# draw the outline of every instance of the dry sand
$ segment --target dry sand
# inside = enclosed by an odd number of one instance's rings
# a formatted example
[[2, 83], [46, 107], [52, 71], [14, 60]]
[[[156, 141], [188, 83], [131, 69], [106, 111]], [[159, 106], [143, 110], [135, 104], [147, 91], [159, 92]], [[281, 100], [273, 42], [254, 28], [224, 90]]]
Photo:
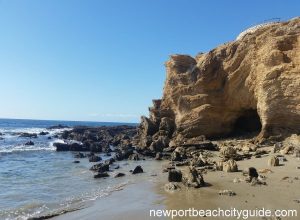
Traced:
[[[263, 208], [272, 210], [283, 209], [296, 209], [298, 213], [298, 217], [288, 218], [281, 218], [284, 219], [300, 219], [300, 203], [295, 202], [294, 200], [300, 199], [300, 169], [296, 169], [300, 164], [300, 160], [290, 156], [286, 156], [287, 162], [281, 162], [281, 166], [273, 167], [269, 167], [267, 163], [269, 156], [252, 159], [237, 162], [239, 166], [239, 170], [247, 170], [250, 166], [257, 168], [257, 170], [265, 169], [269, 169], [273, 171], [272, 173], [264, 173], [266, 185], [251, 186], [250, 183], [243, 181], [245, 177], [242, 174], [242, 172], [230, 173], [226, 173], [222, 171], [218, 171], [208, 172], [204, 177], [205, 181], [212, 186], [197, 189], [185, 188], [175, 192], [167, 193], [167, 197], [164, 202], [167, 209], [187, 209], [193, 207], [197, 209], [218, 209], [216, 208], [229, 209], [232, 207], [238, 209], [259, 209]], [[219, 191], [226, 189], [232, 190], [238, 195], [234, 196], [217, 195]], [[204, 219], [224, 219], [224, 218], [208, 217]], [[241, 182], [235, 183], [232, 181], [235, 179], [241, 179]], [[253, 219], [263, 219], [261, 218], [250, 218]], [[225, 218], [227, 219], [237, 219], [235, 218]], [[177, 218], [180, 219], [189, 219], [187, 218]], [[159, 190], [163, 193], [162, 189]]]

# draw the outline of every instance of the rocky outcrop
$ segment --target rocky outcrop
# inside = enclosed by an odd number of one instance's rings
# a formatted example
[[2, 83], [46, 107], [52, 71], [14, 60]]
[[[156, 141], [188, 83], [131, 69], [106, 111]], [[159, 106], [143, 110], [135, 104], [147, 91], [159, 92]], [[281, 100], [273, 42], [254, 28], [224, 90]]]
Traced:
[[[68, 130], [64, 130], [60, 135], [62, 139], [66, 140], [66, 143], [56, 143], [52, 144], [57, 148], [57, 151], [69, 151], [67, 150], [76, 151], [80, 151], [103, 152], [107, 153], [111, 152], [110, 145], [117, 147], [120, 151], [122, 155], [127, 149], [132, 147], [132, 138], [136, 135], [137, 131], [136, 126], [129, 126], [123, 125], [121, 126], [106, 126], [94, 127], [78, 126]], [[77, 143], [68, 143], [76, 140]], [[124, 156], [128, 158], [129, 154]]]
[[201, 53], [194, 57], [186, 55], [172, 55], [166, 63], [167, 75], [164, 87], [162, 100], [153, 100], [153, 107], [149, 108], [150, 117], [142, 117], [136, 140], [136, 145], [145, 148], [156, 144], [160, 139], [167, 140], [163, 144], [159, 144], [161, 149], [173, 145], [179, 146], [191, 140], [192, 144], [200, 143], [207, 138], [221, 137], [242, 132], [257, 132], [257, 140], [261, 141], [272, 136], [285, 136], [295, 133], [300, 134], [300, 17], [286, 22], [280, 22], [264, 25], [244, 35], [237, 40], [220, 46], [206, 53]]

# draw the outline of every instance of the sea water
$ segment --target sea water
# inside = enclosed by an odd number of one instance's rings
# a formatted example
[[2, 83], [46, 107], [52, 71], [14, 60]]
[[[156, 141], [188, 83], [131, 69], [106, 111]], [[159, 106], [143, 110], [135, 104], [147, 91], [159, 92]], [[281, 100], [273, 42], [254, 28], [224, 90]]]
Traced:
[[[55, 121], [0, 119], [0, 209], [0, 219], [26, 219], [30, 217], [59, 213], [66, 209], [81, 208], [86, 206], [87, 202], [92, 201], [98, 198], [108, 196], [113, 192], [141, 178], [146, 178], [141, 176], [130, 175], [129, 170], [142, 163], [142, 166], [147, 166], [147, 161], [133, 162], [128, 163], [127, 161], [118, 162], [121, 168], [110, 173], [111, 177], [117, 172], [127, 172], [126, 177], [119, 178], [93, 179], [94, 173], [88, 169], [95, 163], [90, 163], [87, 158], [79, 159], [74, 159], [74, 152], [56, 152], [53, 146], [53, 142], [64, 141], [53, 137], [65, 129], [60, 129], [48, 130], [47, 127], [59, 124], [70, 126], [78, 125], [97, 126], [105, 125], [108, 126], [119, 124], [113, 123], [89, 122], [75, 122]], [[47, 135], [40, 135], [36, 138], [25, 138], [19, 137], [16, 133], [20, 132], [35, 133], [39, 134], [42, 131], [50, 133]], [[31, 147], [24, 144], [30, 140], [35, 143]], [[104, 160], [110, 158], [103, 154], [99, 154]], [[80, 163], [73, 163], [75, 160], [80, 160]]]

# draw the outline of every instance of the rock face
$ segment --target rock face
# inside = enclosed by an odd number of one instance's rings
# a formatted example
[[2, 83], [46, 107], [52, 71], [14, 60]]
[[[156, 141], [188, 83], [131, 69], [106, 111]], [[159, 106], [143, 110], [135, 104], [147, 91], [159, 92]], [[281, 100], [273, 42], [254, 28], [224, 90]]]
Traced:
[[206, 53], [201, 53], [194, 57], [186, 55], [172, 55], [166, 63], [167, 75], [164, 87], [162, 100], [153, 100], [153, 107], [149, 108], [150, 114], [149, 118], [142, 117], [138, 133], [137, 146], [148, 147], [160, 139], [167, 140], [160, 147], [164, 148], [168, 144], [174, 143], [178, 146], [188, 140], [195, 139], [192, 143], [197, 143], [203, 135], [208, 138], [224, 136], [241, 132], [258, 132], [257, 140], [262, 140], [271, 136], [284, 136], [300, 132], [300, 18], [296, 18], [286, 22], [281, 22], [265, 25], [243, 36], [238, 40], [222, 45]]

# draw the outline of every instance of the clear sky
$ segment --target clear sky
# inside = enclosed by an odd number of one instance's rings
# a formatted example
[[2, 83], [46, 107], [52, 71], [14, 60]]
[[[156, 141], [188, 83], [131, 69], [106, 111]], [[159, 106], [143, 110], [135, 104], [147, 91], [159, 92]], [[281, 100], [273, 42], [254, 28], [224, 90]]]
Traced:
[[271, 0], [267, 1], [259, 0], [229, 0], [225, 1], [213, 0], [71, 0], [0, 0], [0, 92], [1, 96], [0, 113], [0, 118], [18, 118], [105, 121], [138, 122], [141, 114], [148, 114], [147, 110], [151, 103], [152, 99], [161, 97], [165, 74], [164, 62], [168, 59], [169, 55], [175, 53], [195, 55], [199, 52], [205, 52], [221, 44], [235, 39], [240, 32], [251, 26], [271, 18], [278, 17], [284, 20], [300, 15], [300, 0]]

